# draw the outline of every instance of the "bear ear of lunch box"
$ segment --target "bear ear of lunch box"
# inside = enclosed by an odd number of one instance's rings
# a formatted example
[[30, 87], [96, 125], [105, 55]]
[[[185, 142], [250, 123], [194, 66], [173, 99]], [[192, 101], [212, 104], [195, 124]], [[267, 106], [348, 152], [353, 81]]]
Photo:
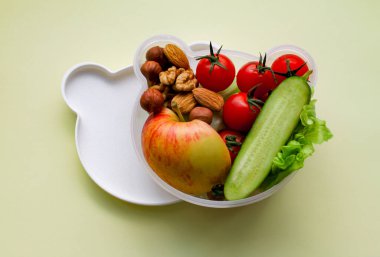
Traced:
[[[248, 205], [268, 197], [284, 186], [296, 173], [292, 174], [279, 184], [264, 192], [241, 200], [231, 201], [215, 201], [188, 195], [172, 187], [158, 177], [149, 166], [144, 159], [141, 148], [141, 130], [148, 115], [139, 105], [139, 99], [142, 92], [147, 88], [146, 80], [139, 69], [145, 60], [145, 54], [152, 46], [164, 46], [169, 43], [178, 45], [188, 56], [191, 68], [195, 70], [197, 62], [194, 57], [209, 54], [209, 42], [205, 41], [197, 42], [188, 45], [181, 40], [171, 35], [159, 35], [150, 38], [143, 42], [137, 50], [134, 59], [133, 64], [119, 70], [113, 71], [99, 64], [89, 62], [77, 64], [65, 73], [62, 83], [62, 94], [65, 101], [71, 110], [77, 114], [77, 119], [75, 129], [75, 141], [78, 155], [83, 167], [92, 180], [101, 188], [115, 197], [128, 202], [141, 205], [155, 206], [172, 204], [183, 200], [197, 205], [216, 208], [227, 208]], [[303, 57], [314, 71], [310, 79], [311, 84], [315, 85], [317, 73], [313, 59], [302, 49], [289, 45], [285, 45], [270, 49], [267, 53], [269, 63], [279, 56], [285, 53], [295, 53]], [[234, 62], [237, 69], [248, 61], [258, 60], [257, 56], [236, 51], [223, 50]], [[218, 49], [219, 45], [213, 43], [213, 48]]]

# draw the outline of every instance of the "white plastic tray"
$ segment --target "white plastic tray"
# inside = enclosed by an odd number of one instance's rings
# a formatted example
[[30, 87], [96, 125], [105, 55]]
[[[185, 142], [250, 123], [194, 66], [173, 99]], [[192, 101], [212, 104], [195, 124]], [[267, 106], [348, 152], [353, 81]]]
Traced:
[[[266, 192], [239, 201], [212, 201], [187, 195], [169, 186], [154, 173], [141, 156], [140, 133], [142, 126], [148, 115], [137, 107], [141, 91], [147, 87], [146, 82], [139, 69], [143, 61], [145, 52], [153, 45], [162, 45], [169, 42], [178, 44], [184, 49], [190, 60], [191, 65], [194, 70], [196, 64], [192, 57], [207, 54], [209, 47], [209, 42], [197, 42], [187, 46], [180, 40], [171, 36], [161, 35], [147, 39], [137, 51], [134, 61], [134, 66], [129, 66], [113, 72], [101, 65], [93, 63], [81, 63], [68, 70], [64, 76], [62, 84], [62, 94], [67, 104], [77, 115], [77, 121], [75, 131], [76, 146], [80, 160], [85, 170], [95, 183], [113, 196], [132, 203], [144, 205], [163, 205], [175, 203], [181, 199], [198, 205], [223, 208], [240, 206], [249, 204], [259, 201], [268, 197], [285, 185], [294, 175], [293, 174], [280, 183]], [[315, 85], [317, 73], [314, 61], [305, 51], [296, 47], [287, 45], [277, 47], [267, 51], [269, 64], [279, 55], [290, 52], [298, 54], [307, 60], [309, 67], [315, 71], [310, 78], [311, 84]], [[257, 60], [257, 56], [230, 50], [223, 50], [224, 53], [232, 58], [237, 71], [246, 61]], [[218, 47], [215, 43], [214, 48]]]

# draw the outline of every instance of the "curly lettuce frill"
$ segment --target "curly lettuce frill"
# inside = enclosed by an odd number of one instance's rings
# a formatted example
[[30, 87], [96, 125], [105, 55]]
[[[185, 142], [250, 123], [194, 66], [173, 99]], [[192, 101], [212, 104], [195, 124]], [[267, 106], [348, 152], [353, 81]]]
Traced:
[[314, 152], [314, 144], [320, 144], [331, 139], [333, 135], [326, 125], [325, 121], [321, 120], [316, 117], [315, 106], [316, 100], [314, 99], [309, 104], [304, 106], [300, 116], [300, 121], [287, 143], [281, 149], [277, 156], [273, 159], [271, 171], [264, 181], [261, 187], [267, 189], [279, 183], [292, 172], [302, 168], [304, 164], [305, 159], [312, 155]]

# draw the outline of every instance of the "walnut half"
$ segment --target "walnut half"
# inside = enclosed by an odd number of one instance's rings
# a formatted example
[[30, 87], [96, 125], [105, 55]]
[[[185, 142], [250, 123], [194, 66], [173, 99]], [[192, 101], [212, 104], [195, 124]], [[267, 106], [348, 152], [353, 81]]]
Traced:
[[160, 82], [164, 85], [168, 85], [169, 86], [174, 84], [176, 80], [177, 75], [177, 71], [176, 67], [172, 66], [174, 67], [169, 68], [167, 71], [163, 71], [159, 73], [159, 78]]
[[197, 87], [198, 83], [197, 79], [196, 79], [192, 70], [191, 69], [183, 71], [181, 74], [179, 74], [176, 80], [175, 85], [173, 85], [173, 89], [176, 91], [183, 92], [193, 91], [192, 90]]

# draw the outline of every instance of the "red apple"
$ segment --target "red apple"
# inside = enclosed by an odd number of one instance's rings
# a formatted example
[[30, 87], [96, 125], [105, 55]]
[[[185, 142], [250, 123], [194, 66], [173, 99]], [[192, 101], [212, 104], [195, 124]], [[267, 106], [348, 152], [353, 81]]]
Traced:
[[209, 192], [214, 185], [223, 183], [230, 169], [231, 163], [228, 150], [222, 139], [216, 131], [208, 124], [202, 121], [196, 119], [188, 122], [182, 122], [174, 112], [165, 107], [160, 113], [150, 115], [144, 125], [142, 133], [142, 146], [144, 155], [147, 162], [160, 178], [175, 188], [186, 193], [198, 195]]

